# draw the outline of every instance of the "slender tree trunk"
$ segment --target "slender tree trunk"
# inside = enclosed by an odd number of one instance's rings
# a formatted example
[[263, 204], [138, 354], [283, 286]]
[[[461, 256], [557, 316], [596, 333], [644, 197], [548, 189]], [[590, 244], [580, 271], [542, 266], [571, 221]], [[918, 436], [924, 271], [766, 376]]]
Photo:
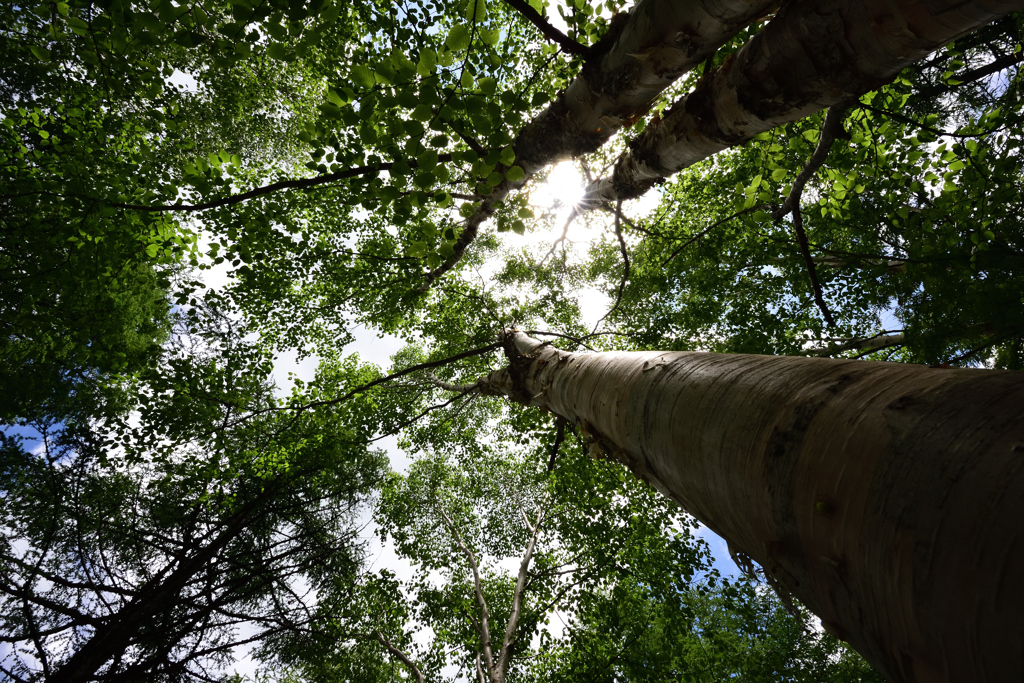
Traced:
[[619, 159], [612, 176], [593, 182], [586, 195], [596, 204], [641, 196], [652, 184], [714, 154], [782, 124], [793, 122], [833, 105], [855, 98], [888, 82], [906, 67], [956, 38], [1024, 6], [1023, 0], [792, 0], [734, 56], [700, 82], [696, 89], [675, 103], [660, 122], [652, 123]]
[[514, 332], [506, 339], [510, 366], [481, 380], [480, 390], [542, 407], [579, 425], [593, 455], [617, 459], [761, 565], [774, 581], [818, 615], [829, 632], [847, 640], [891, 681], [1002, 682], [1024, 680], [1024, 406], [1024, 374], [1002, 371], [927, 368], [922, 366], [814, 358], [668, 352], [568, 354]]

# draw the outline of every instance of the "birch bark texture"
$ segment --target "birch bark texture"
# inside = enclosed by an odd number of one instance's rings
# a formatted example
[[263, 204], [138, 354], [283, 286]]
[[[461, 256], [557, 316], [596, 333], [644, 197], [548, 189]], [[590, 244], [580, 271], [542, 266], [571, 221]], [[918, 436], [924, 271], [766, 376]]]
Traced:
[[513, 144], [515, 163], [525, 171], [525, 177], [517, 181], [506, 181], [497, 186], [466, 221], [462, 234], [453, 246], [453, 255], [427, 275], [420, 291], [426, 291], [435, 280], [453, 267], [475, 239], [481, 224], [492, 215], [500, 201], [523, 186], [538, 172], [553, 163], [596, 151], [624, 126], [631, 125], [649, 111], [661, 93], [681, 76], [705, 60], [741, 29], [778, 7], [778, 0], [639, 0], [628, 13], [613, 22], [607, 35], [592, 47], [579, 76], [542, 112], [519, 132]]
[[544, 408], [577, 424], [593, 455], [618, 460], [762, 566], [767, 574], [821, 618], [826, 630], [847, 641], [890, 681], [971, 683], [1024, 680], [1024, 384], [1024, 375], [1010, 371], [954, 369], [834, 359], [677, 352], [569, 354], [513, 331], [505, 338], [509, 366], [480, 380], [480, 390]]
[[585, 195], [592, 206], [640, 197], [656, 182], [729, 147], [745, 142], [758, 134], [867, 93], [892, 80], [904, 68], [955, 39], [1024, 6], [1023, 0], [795, 0], [786, 4], [765, 28], [669, 109], [660, 121], [653, 121], [618, 160], [611, 176], [592, 182]]

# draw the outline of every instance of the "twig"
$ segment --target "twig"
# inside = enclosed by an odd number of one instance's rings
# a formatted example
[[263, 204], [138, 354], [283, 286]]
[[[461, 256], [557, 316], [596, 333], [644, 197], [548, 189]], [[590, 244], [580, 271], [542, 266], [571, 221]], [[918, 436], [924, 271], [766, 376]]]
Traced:
[[816, 304], [821, 312], [828, 327], [834, 327], [835, 322], [824, 300], [823, 294], [804, 229], [800, 204], [802, 193], [807, 182], [821, 166], [827, 157], [835, 138], [843, 132], [842, 120], [849, 107], [847, 103], [841, 103], [828, 108], [821, 130], [818, 143], [814, 152], [804, 167], [797, 176], [783, 204], [772, 216], [779, 222], [788, 213], [792, 213], [792, 222], [803, 259], [806, 265]]
[[[167, 205], [144, 205], [109, 203], [108, 206], [139, 211], [156, 212], [185, 211], [200, 211], [208, 209], [234, 205], [256, 197], [269, 194], [286, 189], [308, 190], [339, 180], [391, 169], [395, 165], [389, 161], [373, 165], [355, 167], [333, 173], [305, 179], [283, 181], [264, 186], [242, 193], [204, 203], [192, 205], [181, 204]], [[451, 154], [439, 155], [439, 161], [451, 161]], [[416, 168], [419, 164], [414, 158], [407, 161], [411, 168]]]
[[616, 209], [615, 231], [619, 244], [624, 264], [623, 275], [618, 290], [617, 297], [615, 303], [596, 323], [592, 333], [596, 332], [602, 322], [618, 308], [621, 303], [625, 286], [630, 274], [630, 263], [626, 244], [622, 233], [620, 221], [621, 215], [621, 207], [622, 201], [619, 199]]
[[573, 40], [553, 26], [547, 19], [534, 9], [526, 2], [522, 0], [505, 0], [505, 3], [516, 10], [535, 26], [545, 37], [559, 45], [564, 52], [585, 57], [590, 54], [591, 49]]
[[708, 226], [700, 232], [689, 239], [672, 253], [661, 265], [662, 269], [666, 266], [677, 256], [691, 244], [708, 234], [712, 230], [729, 221], [756, 210], [761, 210], [767, 208], [768, 204], [759, 204], [741, 210]]

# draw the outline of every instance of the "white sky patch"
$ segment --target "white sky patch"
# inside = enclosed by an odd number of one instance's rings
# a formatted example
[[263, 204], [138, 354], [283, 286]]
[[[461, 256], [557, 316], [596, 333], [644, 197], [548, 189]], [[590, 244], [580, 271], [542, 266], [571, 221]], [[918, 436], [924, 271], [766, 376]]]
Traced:
[[168, 84], [179, 90], [193, 93], [198, 92], [199, 88], [198, 81], [191, 75], [176, 68], [171, 75], [164, 81]]

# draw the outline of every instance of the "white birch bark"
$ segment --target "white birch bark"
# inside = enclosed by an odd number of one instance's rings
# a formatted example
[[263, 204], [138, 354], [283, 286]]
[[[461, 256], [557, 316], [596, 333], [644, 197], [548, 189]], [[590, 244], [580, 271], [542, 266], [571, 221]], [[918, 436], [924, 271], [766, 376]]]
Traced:
[[727, 148], [735, 146], [779, 125], [793, 122], [826, 108], [850, 100], [883, 85], [909, 65], [960, 36], [1024, 6], [1024, 0], [792, 0], [734, 56], [700, 82], [693, 91], [676, 102], [659, 122], [652, 122], [619, 159], [611, 176], [593, 182], [587, 191], [588, 205], [599, 205], [639, 197], [656, 182]]
[[514, 332], [507, 341], [521, 357], [481, 380], [484, 389], [544, 408], [578, 425], [594, 456], [616, 458], [758, 563], [783, 587], [821, 618], [826, 630], [847, 640], [891, 681], [1003, 682], [1024, 680], [1024, 456], [1024, 374], [1007, 371], [926, 368], [922, 366], [832, 359], [673, 352], [568, 354]]
[[622, 23], [614, 23], [607, 36], [595, 46], [595, 54], [587, 59], [580, 75], [540, 114], [520, 131], [513, 144], [515, 163], [525, 171], [526, 177], [518, 181], [506, 181], [496, 187], [467, 220], [450, 258], [427, 275], [421, 290], [426, 291], [436, 279], [455, 265], [475, 238], [480, 227], [493, 213], [498, 203], [523, 186], [538, 172], [552, 163], [595, 151], [623, 127], [631, 125], [649, 110], [661, 93], [683, 74], [702, 62], [737, 32], [776, 7], [779, 0], [638, 0]]

